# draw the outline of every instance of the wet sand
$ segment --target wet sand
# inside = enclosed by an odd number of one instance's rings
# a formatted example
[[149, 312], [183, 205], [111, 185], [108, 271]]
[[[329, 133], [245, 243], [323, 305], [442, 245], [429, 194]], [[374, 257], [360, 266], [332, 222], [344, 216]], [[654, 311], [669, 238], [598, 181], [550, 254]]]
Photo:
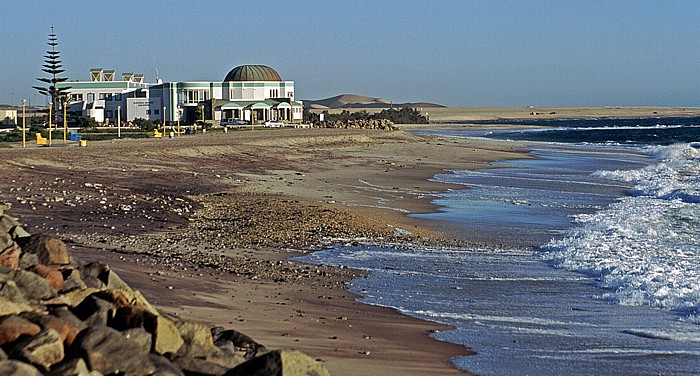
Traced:
[[376, 374], [462, 374], [449, 363], [449, 358], [469, 353], [467, 348], [430, 339], [428, 332], [446, 327], [400, 315], [393, 310], [361, 304], [345, 288], [344, 282], [362, 274], [353, 270], [313, 266], [289, 262], [288, 258], [332, 239], [366, 238], [395, 242], [462, 243], [469, 239], [457, 239], [440, 224], [405, 216], [434, 210], [430, 202], [435, 193], [455, 187], [426, 180], [435, 174], [450, 169], [485, 168], [493, 161], [526, 157], [525, 149], [513, 143], [423, 137], [400, 131], [389, 132], [357, 130], [291, 129], [212, 133], [173, 139], [120, 140], [88, 143], [88, 147], [14, 148], [0, 150], [5, 163], [0, 168], [0, 201], [13, 204], [10, 213], [31, 227], [68, 238], [74, 254], [85, 261], [100, 260], [108, 262], [130, 285], [163, 310], [185, 318], [238, 329], [269, 348], [297, 348], [323, 361], [332, 374], [355, 375]]

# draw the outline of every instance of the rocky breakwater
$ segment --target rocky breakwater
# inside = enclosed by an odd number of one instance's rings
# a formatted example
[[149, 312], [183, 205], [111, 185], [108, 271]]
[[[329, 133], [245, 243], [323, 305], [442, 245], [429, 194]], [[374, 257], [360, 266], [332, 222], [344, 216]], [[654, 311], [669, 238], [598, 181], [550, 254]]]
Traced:
[[313, 359], [295, 350], [269, 350], [242, 333], [221, 327], [210, 328], [198, 323], [184, 321], [161, 313], [146, 300], [139, 291], [131, 289], [108, 265], [96, 262], [84, 264], [70, 256], [64, 242], [55, 236], [28, 233], [17, 220], [5, 214], [6, 207], [0, 206], [0, 375], [298, 375], [327, 375], [325, 368]]
[[356, 119], [358, 120], [338, 121], [333, 120], [331, 121], [327, 121], [321, 124], [323, 126], [327, 128], [336, 128], [359, 129], [370, 129], [385, 130], [389, 131], [398, 129], [393, 122], [387, 119]]

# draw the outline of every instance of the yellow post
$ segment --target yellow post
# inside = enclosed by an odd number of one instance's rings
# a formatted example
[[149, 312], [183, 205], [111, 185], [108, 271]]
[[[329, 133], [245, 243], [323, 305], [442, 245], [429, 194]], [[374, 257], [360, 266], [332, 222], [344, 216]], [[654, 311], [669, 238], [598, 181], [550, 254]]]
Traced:
[[177, 122], [177, 131], [178, 139], [180, 136], [181, 138], [180, 116], [180, 109], [178, 105]]
[[48, 123], [49, 127], [49, 137], [48, 142], [49, 146], [51, 146], [52, 134], [52, 124], [51, 120], [52, 116], [53, 103], [50, 104], [49, 113]]
[[164, 106], [163, 109], [163, 133], [165, 136], [166, 132], [166, 106]]
[[118, 134], [118, 138], [121, 138], [121, 114], [120, 112], [121, 106], [118, 106], [117, 116]]
[[25, 104], [26, 100], [22, 98], [22, 115], [23, 119], [22, 124], [22, 147], [26, 149], [26, 121], [25, 108]]
[[66, 102], [63, 102], [63, 124], [64, 128], [63, 139], [64, 143], [66, 143], [67, 139], [66, 140], [67, 132], [67, 127], [66, 108]]
[[[205, 116], [204, 112], [205, 106], [201, 106], [202, 125], [202, 128], [204, 128], [205, 120]], [[196, 130], [196, 127], [195, 128]]]

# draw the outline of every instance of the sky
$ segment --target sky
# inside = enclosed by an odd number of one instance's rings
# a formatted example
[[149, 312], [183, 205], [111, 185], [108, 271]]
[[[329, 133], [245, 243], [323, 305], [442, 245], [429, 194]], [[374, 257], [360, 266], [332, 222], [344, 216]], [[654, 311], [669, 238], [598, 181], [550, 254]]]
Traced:
[[115, 69], [119, 78], [123, 72], [143, 73], [147, 82], [155, 82], [156, 70], [164, 81], [220, 81], [236, 65], [261, 64], [273, 67], [286, 80], [294, 80], [296, 99], [320, 99], [347, 93], [383, 98], [394, 102], [425, 101], [453, 107], [586, 106], [643, 106], [700, 107], [700, 1], [568, 1], [428, 0], [420, 1], [206, 1], [162, 0], [78, 1], [4, 0], [0, 17], [0, 103], [20, 105], [22, 97], [42, 104], [46, 101], [32, 86], [41, 85], [35, 78], [47, 76], [41, 70], [52, 24], [58, 39], [58, 48], [68, 79], [86, 81], [91, 68]]

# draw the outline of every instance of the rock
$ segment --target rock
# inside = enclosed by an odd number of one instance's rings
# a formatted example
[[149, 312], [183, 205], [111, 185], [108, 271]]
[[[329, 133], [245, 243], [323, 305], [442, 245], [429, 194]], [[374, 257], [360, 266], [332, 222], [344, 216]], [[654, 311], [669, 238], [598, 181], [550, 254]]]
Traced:
[[211, 329], [214, 340], [214, 345], [221, 348], [225, 348], [226, 344], [230, 344], [234, 350], [244, 352], [244, 359], [250, 359], [266, 351], [266, 348], [256, 342], [248, 336], [235, 330], [227, 330], [222, 327], [216, 327]]
[[38, 325], [24, 318], [15, 315], [3, 317], [0, 323], [0, 345], [2, 346], [15, 341], [24, 336], [34, 336], [41, 332], [41, 327]]
[[88, 297], [99, 291], [98, 289], [92, 288], [80, 289], [72, 290], [68, 292], [61, 295], [64, 298], [69, 302], [69, 306], [73, 307], [77, 307], [79, 305]]
[[183, 370], [186, 374], [205, 375], [224, 375], [231, 367], [225, 367], [215, 363], [210, 362], [204, 359], [188, 356], [180, 357], [175, 358], [174, 363]]
[[35, 234], [28, 237], [16, 239], [24, 252], [36, 254], [42, 264], [49, 265], [57, 264], [61, 265], [65, 265], [70, 263], [67, 247], [63, 241], [57, 237], [51, 235], [41, 234]]
[[9, 359], [8, 358], [8, 357], [4, 350], [3, 351], [1, 347], [0, 350], [0, 361], [5, 360]]
[[63, 276], [59, 270], [50, 267], [42, 264], [39, 264], [32, 267], [28, 270], [46, 279], [48, 282], [51, 289], [57, 292], [63, 289], [64, 281]]
[[64, 349], [62, 340], [57, 331], [50, 329], [42, 331], [35, 336], [27, 339], [16, 345], [10, 356], [14, 358], [22, 359], [42, 370], [47, 371], [52, 365], [61, 361], [64, 357]]
[[40, 263], [37, 255], [32, 253], [24, 252], [22, 252], [20, 258], [19, 264], [19, 268], [24, 269], [28, 269], [35, 265], [39, 264]]
[[106, 327], [90, 327], [79, 336], [76, 341], [80, 350], [90, 369], [104, 374], [147, 375], [155, 371], [155, 368], [149, 359], [148, 353], [144, 353], [137, 343], [129, 340], [116, 330]]
[[0, 249], [4, 249], [14, 244], [14, 241], [9, 233], [0, 233]]
[[0, 233], [5, 234], [5, 233], [9, 233], [12, 228], [16, 226], [21, 225], [17, 220], [3, 213], [0, 213]]
[[144, 306], [127, 306], [129, 305], [116, 308], [113, 316], [109, 321], [108, 325], [113, 328], [119, 331], [122, 331], [133, 328], [143, 328], [155, 326], [155, 315], [151, 314]]
[[252, 359], [228, 371], [223, 375], [230, 376], [268, 376], [277, 375], [281, 376], [304, 375], [329, 376], [328, 372], [322, 364], [302, 353], [295, 350], [277, 350], [265, 354]]
[[[2, 284], [4, 285], [0, 285], [0, 316], [14, 315], [19, 314], [23, 312], [29, 312], [34, 311], [37, 309], [29, 304], [13, 301], [1, 295], [6, 292], [7, 288], [7, 284]], [[19, 293], [19, 291], [15, 285], [15, 290]], [[9, 282], [14, 285], [13, 281]]]
[[53, 376], [86, 376], [91, 374], [85, 362], [82, 358], [79, 357], [77, 358], [68, 359], [51, 368], [53, 369], [46, 375]]
[[204, 357], [208, 354], [211, 354], [215, 349], [210, 329], [203, 325], [198, 323], [183, 321], [176, 321], [175, 325], [179, 331], [184, 341], [184, 344], [178, 353], [187, 354], [193, 357]]
[[31, 234], [26, 231], [22, 226], [18, 225], [16, 225], [11, 228], [9, 232], [9, 235], [11, 235], [13, 239], [25, 238], [31, 236]]
[[84, 321], [87, 326], [106, 326], [111, 318], [113, 311], [113, 305], [109, 302], [92, 295], [85, 298], [78, 306], [74, 307], [71, 311], [75, 316]]
[[[108, 265], [100, 262], [93, 262], [78, 268], [84, 281], [91, 287], [101, 288], [105, 287], [113, 289], [129, 289], [128, 285], [121, 280], [121, 279], [115, 272], [111, 271]], [[93, 277], [101, 282], [101, 286], [91, 285], [95, 283]]]
[[151, 349], [152, 343], [152, 335], [142, 328], [132, 328], [121, 331], [122, 335], [129, 340], [135, 343], [141, 348], [144, 353], [149, 353]]
[[21, 253], [21, 249], [13, 241], [9, 246], [5, 247], [0, 253], [0, 266], [6, 267], [12, 269], [17, 269], [19, 266], [20, 257]]
[[55, 296], [55, 294], [47, 280], [34, 273], [23, 270], [15, 270], [7, 274], [16, 284], [20, 290], [28, 300], [35, 300], [48, 299]]
[[157, 316], [155, 322], [155, 327], [151, 330], [147, 329], [153, 336], [153, 346], [152, 350], [158, 354], [162, 355], [171, 354], [176, 354], [180, 348], [185, 344], [179, 331], [173, 322], [162, 316]]
[[148, 356], [150, 360], [156, 368], [156, 371], [151, 376], [185, 376], [185, 374], [175, 365], [165, 357], [152, 353]]
[[40, 371], [32, 365], [15, 360], [5, 360], [0, 362], [0, 375], [27, 376], [40, 376], [42, 375]]
[[64, 281], [62, 292], [66, 292], [78, 289], [84, 289], [88, 287], [87, 284], [83, 281], [79, 271], [76, 269], [62, 269], [62, 274]]
[[87, 328], [88, 326], [66, 308], [62, 307], [51, 311], [51, 314], [47, 315], [42, 315], [32, 320], [41, 326], [44, 330], [53, 329], [57, 331], [66, 345], [71, 345], [80, 332]]

